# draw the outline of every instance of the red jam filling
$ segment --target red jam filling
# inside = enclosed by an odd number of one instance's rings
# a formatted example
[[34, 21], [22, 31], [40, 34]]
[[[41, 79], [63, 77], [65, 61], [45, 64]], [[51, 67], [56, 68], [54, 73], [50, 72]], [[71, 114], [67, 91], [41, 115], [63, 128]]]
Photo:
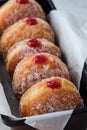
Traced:
[[47, 81], [47, 86], [53, 89], [58, 88], [62, 87], [61, 86], [61, 83], [57, 81], [53, 80], [48, 82]]
[[40, 64], [42, 64], [46, 63], [47, 59], [47, 57], [43, 55], [39, 55], [34, 58], [35, 63]]
[[28, 18], [24, 21], [29, 25], [36, 25], [37, 24], [37, 20], [34, 18]]
[[16, 2], [20, 4], [24, 4], [29, 3], [29, 0], [16, 0]]
[[41, 42], [40, 41], [36, 39], [33, 39], [27, 42], [27, 43], [30, 47], [34, 47], [35, 48], [40, 46], [41, 44]]

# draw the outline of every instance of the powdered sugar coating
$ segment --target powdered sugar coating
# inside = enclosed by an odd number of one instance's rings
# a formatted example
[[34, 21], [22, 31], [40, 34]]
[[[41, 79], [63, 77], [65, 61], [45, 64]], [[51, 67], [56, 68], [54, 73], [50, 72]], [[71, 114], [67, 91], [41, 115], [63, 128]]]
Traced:
[[[42, 80], [43, 79], [49, 78], [55, 76], [55, 77], [57, 76], [64, 77], [68, 79], [69, 79], [69, 74], [68, 70], [66, 66], [59, 58], [48, 53], [42, 53], [38, 54], [34, 54], [28, 57], [26, 57], [22, 60], [20, 61], [16, 67], [15, 72], [14, 70], [13, 80], [12, 85], [13, 83], [13, 89], [16, 95], [19, 96], [23, 94], [26, 90], [36, 83]], [[47, 63], [41, 64], [37, 64], [34, 62], [34, 58], [39, 55], [43, 55], [47, 57], [48, 61], [45, 62]]]
[[45, 14], [40, 5], [34, 0], [29, 0], [29, 2], [25, 4], [21, 4], [17, 2], [15, 1], [17, 0], [10, 0], [0, 8], [0, 34], [8, 27], [16, 22], [21, 19], [28, 17], [39, 17], [45, 19]]
[[37, 24], [33, 26], [28, 25], [28, 24], [24, 21], [28, 18], [21, 20], [9, 27], [3, 34], [1, 38], [0, 48], [4, 56], [6, 56], [9, 49], [14, 43], [15, 45], [15, 43], [28, 38], [43, 38], [48, 40], [54, 43], [55, 39], [53, 30], [52, 29], [49, 24], [45, 21], [39, 18], [34, 18], [36, 19], [38, 24]]
[[[20, 111], [22, 116], [29, 116], [43, 114], [53, 112], [65, 110], [72, 109], [79, 107], [83, 106], [81, 105], [83, 104], [79, 93], [74, 85], [74, 84], [67, 80], [63, 78], [55, 77], [51, 77], [53, 78], [45, 79], [39, 82], [26, 91], [22, 97], [21, 96], [20, 105]], [[56, 88], [54, 89], [50, 88], [47, 86], [47, 82], [51, 82], [52, 81], [61, 82], [61, 86], [60, 88]]]

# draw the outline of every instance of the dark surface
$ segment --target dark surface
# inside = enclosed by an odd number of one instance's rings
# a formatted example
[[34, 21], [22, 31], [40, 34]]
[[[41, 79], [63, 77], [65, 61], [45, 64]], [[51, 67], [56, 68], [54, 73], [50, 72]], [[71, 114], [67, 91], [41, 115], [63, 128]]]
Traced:
[[17, 120], [16, 122], [15, 118], [4, 115], [1, 115], [1, 116], [3, 123], [7, 125], [7, 126], [14, 127], [20, 127], [18, 126], [23, 125], [24, 126], [25, 125], [24, 120], [25, 122], [25, 119]]
[[87, 106], [87, 59], [84, 64], [82, 75], [80, 86], [80, 93], [82, 98], [84, 102], [84, 105]]
[[0, 51], [0, 82], [2, 83], [4, 91], [5, 91], [5, 93], [8, 103], [10, 106], [11, 111], [13, 115], [18, 116], [19, 116], [18, 106], [18, 102], [13, 92], [11, 84], [11, 80], [5, 68], [4, 60], [2, 55]]
[[0, 0], [0, 6], [4, 4], [4, 3], [8, 1], [9, 0]]
[[70, 119], [66, 125], [64, 129], [65, 130], [87, 130], [87, 108], [83, 108], [85, 109], [78, 109], [74, 110], [74, 111], [71, 117], [70, 118]]
[[11, 127], [11, 130], [38, 130], [34, 128], [30, 126], [29, 126], [24, 123], [25, 119], [17, 120], [17, 122], [14, 118], [3, 115], [1, 115], [2, 122], [8, 126]]
[[17, 127], [15, 128], [11, 128], [11, 130], [38, 130], [34, 128], [26, 125], [24, 126]]
[[13, 130], [38, 130], [34, 128], [30, 126], [29, 126], [24, 123], [25, 119], [17, 120], [14, 119], [14, 118], [3, 115], [1, 115], [2, 122], [6, 125], [12, 128], [10, 129]]
[[57, 9], [56, 8], [53, 3], [52, 0], [36, 0], [39, 4], [40, 2], [40, 4], [47, 15], [51, 10]]

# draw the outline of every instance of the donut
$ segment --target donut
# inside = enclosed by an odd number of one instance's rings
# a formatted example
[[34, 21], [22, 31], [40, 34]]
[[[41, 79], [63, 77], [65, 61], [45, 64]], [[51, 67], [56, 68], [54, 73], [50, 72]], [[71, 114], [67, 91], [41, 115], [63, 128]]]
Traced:
[[61, 58], [61, 54], [60, 50], [57, 46], [50, 42], [45, 39], [39, 39], [36, 38], [32, 39], [27, 39], [19, 42], [15, 44], [9, 49], [6, 59], [6, 66], [7, 70], [12, 78], [16, 65], [24, 58], [24, 57], [29, 56], [36, 53], [41, 53], [43, 52], [52, 54], [60, 58]]
[[4, 4], [0, 9], [0, 33], [1, 35], [3, 31], [10, 26], [16, 22], [21, 19], [23, 19], [27, 17], [39, 17], [45, 19], [45, 14], [43, 10], [39, 4], [40, 3], [38, 3], [34, 0], [10, 0]]
[[45, 79], [32, 86], [22, 95], [20, 102], [19, 108], [21, 116], [25, 117], [27, 116], [40, 115], [42, 114], [56, 112], [66, 110], [78, 108], [83, 106], [81, 105], [83, 104], [79, 93], [75, 85], [66, 79], [58, 77], [53, 77], [51, 78]]
[[26, 18], [17, 22], [11, 26], [7, 29], [6, 30], [3, 34], [1, 38], [0, 44], [0, 48], [5, 58], [6, 56], [8, 51], [11, 46], [17, 42], [18, 42], [25, 39], [30, 38], [43, 38], [54, 43], [55, 40], [53, 39], [55, 39], [53, 30], [52, 29], [49, 24], [45, 21], [39, 18], [32, 17], [34, 18]]
[[69, 72], [66, 65], [57, 57], [51, 54], [47, 53], [36, 53], [38, 54], [34, 54], [30, 56], [23, 58], [24, 59], [20, 61], [17, 65], [14, 72], [13, 77], [12, 84], [13, 90], [18, 99], [19, 99], [24, 92], [33, 85], [38, 82], [42, 80], [42, 79], [51, 78], [49, 77], [54, 77], [58, 76], [63, 77], [69, 80], [70, 80], [69, 73]]

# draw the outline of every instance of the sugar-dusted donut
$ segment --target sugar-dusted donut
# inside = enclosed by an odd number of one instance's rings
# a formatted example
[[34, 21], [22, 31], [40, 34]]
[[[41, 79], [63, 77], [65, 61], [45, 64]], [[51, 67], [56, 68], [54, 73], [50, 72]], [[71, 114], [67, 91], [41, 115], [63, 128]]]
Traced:
[[45, 79], [38, 83], [34, 85], [25, 92], [21, 98], [20, 103], [20, 110], [21, 116], [25, 117], [26, 116], [30, 116], [43, 114], [48, 113], [60, 111], [64, 110], [73, 109], [80, 107], [82, 107], [82, 103], [83, 104], [79, 93], [74, 84], [67, 80], [63, 78], [56, 77], [52, 77], [54, 78]]
[[52, 29], [49, 24], [45, 21], [39, 18], [34, 18], [34, 17], [32, 18], [27, 18], [19, 21], [8, 28], [3, 34], [0, 41], [0, 48], [4, 56], [6, 56], [9, 49], [14, 43], [15, 45], [15, 43], [28, 38], [43, 38], [48, 40], [54, 43], [54, 39], [55, 39], [53, 30]]
[[18, 63], [14, 72], [12, 83], [13, 88], [14, 92], [17, 96], [18, 97], [19, 97], [29, 88], [36, 83], [42, 80], [43, 79], [49, 78], [55, 76], [55, 77], [58, 76], [63, 77], [67, 79], [71, 79], [69, 77], [69, 72], [66, 65], [57, 57], [48, 53], [41, 53], [37, 54], [34, 54], [30, 56], [26, 57]]
[[15, 44], [9, 49], [6, 59], [6, 66], [7, 70], [12, 78], [16, 65], [24, 58], [24, 57], [29, 56], [36, 53], [41, 53], [43, 52], [52, 54], [60, 58], [61, 58], [61, 52], [59, 48], [57, 46], [50, 42], [45, 39], [38, 39], [34, 38], [36, 39], [27, 39], [19, 42]]
[[45, 14], [43, 10], [39, 4], [40, 3], [38, 3], [34, 0], [10, 0], [4, 4], [0, 9], [0, 34], [8, 27], [16, 22], [21, 19], [28, 17], [39, 17], [45, 19]]

